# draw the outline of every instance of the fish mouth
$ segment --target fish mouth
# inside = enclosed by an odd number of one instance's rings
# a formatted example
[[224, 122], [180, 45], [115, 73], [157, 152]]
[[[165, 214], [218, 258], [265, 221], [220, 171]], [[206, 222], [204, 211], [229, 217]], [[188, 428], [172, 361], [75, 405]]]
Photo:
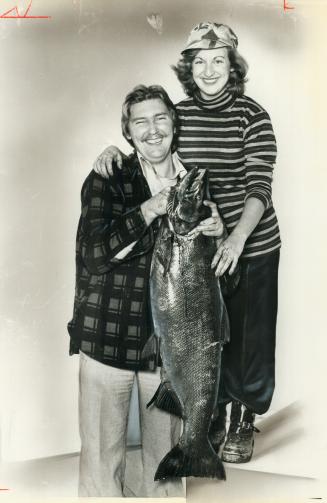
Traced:
[[200, 221], [209, 216], [210, 211], [208, 207], [202, 204], [206, 196], [209, 200], [207, 170], [195, 167], [186, 174], [172, 193], [170, 201], [167, 206], [168, 215], [175, 232], [181, 235], [186, 235], [196, 227]]
[[204, 178], [206, 174], [206, 170], [202, 168], [194, 167], [182, 180], [178, 192], [178, 199], [180, 202], [193, 200], [197, 198], [198, 199], [202, 197], [203, 199], [201, 192], [203, 189], [204, 182]]

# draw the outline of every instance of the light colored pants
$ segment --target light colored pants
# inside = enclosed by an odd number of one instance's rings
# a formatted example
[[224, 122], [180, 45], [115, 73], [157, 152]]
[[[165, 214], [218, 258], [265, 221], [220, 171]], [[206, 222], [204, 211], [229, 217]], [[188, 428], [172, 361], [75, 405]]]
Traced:
[[180, 434], [180, 420], [169, 414], [154, 407], [146, 409], [146, 405], [152, 397], [160, 382], [160, 372], [137, 372], [119, 369], [100, 363], [80, 352], [79, 395], [79, 421], [81, 441], [81, 448], [79, 482], [79, 496], [96, 497], [123, 497], [126, 456], [126, 440], [129, 408], [133, 383], [136, 376], [138, 386], [143, 470], [137, 497], [185, 497], [181, 478], [168, 481], [154, 481], [154, 474], [161, 460], [178, 441]]

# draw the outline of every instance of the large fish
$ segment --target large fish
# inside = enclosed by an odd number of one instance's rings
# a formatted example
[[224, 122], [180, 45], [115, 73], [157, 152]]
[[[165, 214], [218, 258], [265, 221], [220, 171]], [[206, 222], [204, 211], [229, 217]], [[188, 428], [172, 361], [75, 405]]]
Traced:
[[164, 382], [161, 391], [171, 401], [170, 408], [175, 407], [175, 413], [180, 414], [183, 420], [183, 432], [178, 443], [162, 460], [155, 474], [155, 480], [173, 477], [184, 477], [188, 476], [225, 478], [225, 471], [222, 462], [214, 450], [208, 438], [210, 424], [217, 400], [221, 360], [221, 350], [229, 335], [228, 317], [219, 282], [211, 268], [211, 262], [216, 249], [215, 239], [196, 232], [189, 234], [201, 221], [212, 213], [209, 208], [203, 205], [204, 199], [208, 199], [208, 177], [206, 171], [194, 167], [171, 191], [167, 207], [168, 218], [163, 220], [154, 248], [150, 278], [151, 306], [155, 333], [160, 343], [160, 350], [163, 366], [162, 378]]

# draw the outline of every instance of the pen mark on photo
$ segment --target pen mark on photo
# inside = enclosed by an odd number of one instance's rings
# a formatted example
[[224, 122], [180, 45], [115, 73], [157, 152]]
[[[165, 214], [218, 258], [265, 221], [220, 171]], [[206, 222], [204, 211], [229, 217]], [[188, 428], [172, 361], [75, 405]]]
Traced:
[[29, 12], [31, 8], [33, 0], [30, 0], [30, 2], [27, 7], [27, 8], [23, 14], [20, 14], [17, 5], [1, 14], [0, 15], [0, 19], [48, 19], [52, 16], [39, 16], [29, 15]]
[[283, 4], [284, 11], [289, 10], [294, 10], [295, 8], [295, 7], [288, 5], [287, 0], [284, 0], [284, 6]]

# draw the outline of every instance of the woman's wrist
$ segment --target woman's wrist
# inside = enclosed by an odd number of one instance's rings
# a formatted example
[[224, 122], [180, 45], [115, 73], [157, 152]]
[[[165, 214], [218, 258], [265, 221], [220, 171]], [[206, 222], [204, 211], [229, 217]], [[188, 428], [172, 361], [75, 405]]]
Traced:
[[232, 232], [231, 231], [230, 237], [237, 239], [237, 241], [242, 243], [244, 245], [248, 237], [247, 233], [243, 230], [236, 227]]

